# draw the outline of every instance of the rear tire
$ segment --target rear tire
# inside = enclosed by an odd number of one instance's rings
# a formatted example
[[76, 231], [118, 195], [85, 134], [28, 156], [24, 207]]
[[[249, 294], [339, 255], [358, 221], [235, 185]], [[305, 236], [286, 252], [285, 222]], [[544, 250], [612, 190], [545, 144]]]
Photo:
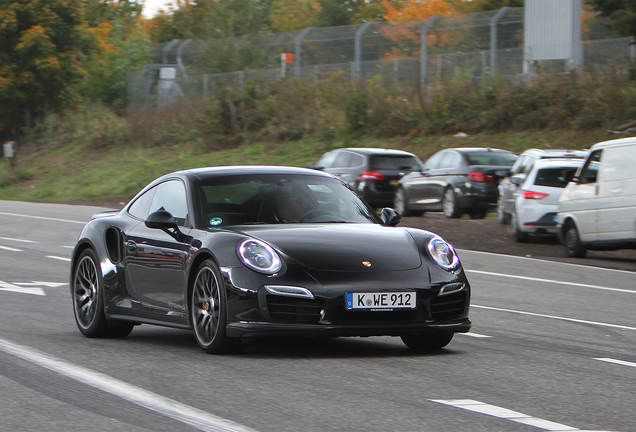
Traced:
[[506, 225], [510, 224], [510, 214], [504, 212], [503, 207], [503, 203], [501, 199], [502, 198], [500, 198], [497, 203], [497, 219], [500, 224]]
[[567, 256], [574, 258], [583, 258], [586, 254], [586, 249], [581, 242], [579, 234], [577, 229], [575, 225], [571, 220], [566, 225], [564, 231], [565, 232], [564, 239], [564, 244]]
[[72, 287], [74, 316], [79, 330], [84, 336], [92, 338], [125, 338], [132, 330], [134, 325], [123, 322], [119, 323], [108, 322], [104, 308], [104, 284], [100, 266], [95, 252], [91, 249], [86, 249], [80, 255], [73, 272]]
[[457, 208], [456, 197], [455, 193], [452, 188], [453, 187], [448, 187], [444, 192], [442, 199], [442, 208], [444, 213], [447, 218], [451, 218], [455, 219], [461, 217], [463, 213], [460, 209]]
[[516, 212], [511, 215], [511, 226], [514, 239], [518, 243], [528, 243], [530, 238], [530, 234], [526, 232], [520, 230], [518, 223], [518, 218]]
[[453, 338], [454, 334], [452, 333], [417, 333], [415, 334], [407, 334], [401, 336], [403, 343], [413, 350], [423, 351], [434, 350], [438, 350], [443, 348], [449, 344]]

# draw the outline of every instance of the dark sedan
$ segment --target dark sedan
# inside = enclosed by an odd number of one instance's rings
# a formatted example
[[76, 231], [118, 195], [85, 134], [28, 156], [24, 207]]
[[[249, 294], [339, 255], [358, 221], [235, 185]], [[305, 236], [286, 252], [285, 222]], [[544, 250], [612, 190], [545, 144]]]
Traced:
[[345, 182], [327, 173], [302, 168], [253, 166], [205, 168], [172, 173], [153, 181], [121, 210], [98, 214], [83, 229], [72, 256], [70, 284], [76, 324], [86, 337], [126, 337], [137, 324], [153, 324], [194, 330], [196, 341], [206, 353], [221, 353], [236, 350], [246, 338], [269, 335], [338, 336], [400, 336], [406, 345], [415, 349], [440, 349], [448, 344], [456, 332], [467, 332], [471, 325], [468, 317], [470, 286], [453, 247], [435, 234], [419, 229], [395, 227], [401, 217], [394, 210], [384, 209], [379, 217]]
[[426, 161], [420, 171], [415, 171], [403, 177], [396, 185], [394, 203], [396, 210], [403, 215], [420, 215], [427, 211], [443, 211], [448, 218], [459, 218], [466, 212], [473, 218], [483, 218], [488, 211], [496, 205], [498, 197], [497, 185], [501, 178], [508, 174], [508, 170], [517, 158], [516, 154], [505, 150], [486, 148], [456, 148], [439, 151]]
[[402, 176], [414, 170], [420, 170], [422, 163], [414, 154], [400, 150], [372, 148], [344, 148], [331, 151], [323, 155], [319, 161], [310, 167], [336, 175], [346, 182], [373, 208], [393, 207], [394, 186]]

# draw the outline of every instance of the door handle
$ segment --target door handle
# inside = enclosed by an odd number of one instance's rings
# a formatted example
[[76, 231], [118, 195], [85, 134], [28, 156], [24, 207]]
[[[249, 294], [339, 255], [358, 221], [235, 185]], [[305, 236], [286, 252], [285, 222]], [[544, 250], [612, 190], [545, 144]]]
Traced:
[[130, 251], [134, 251], [137, 250], [138, 246], [137, 245], [134, 241], [130, 240], [125, 243], [126, 248]]

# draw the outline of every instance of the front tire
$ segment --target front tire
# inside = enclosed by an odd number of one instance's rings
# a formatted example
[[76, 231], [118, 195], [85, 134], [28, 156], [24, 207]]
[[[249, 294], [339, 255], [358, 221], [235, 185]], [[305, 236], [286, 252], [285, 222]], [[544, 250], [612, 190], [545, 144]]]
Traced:
[[447, 218], [452, 218], [456, 219], [462, 216], [462, 211], [457, 207], [456, 198], [455, 192], [453, 191], [452, 187], [448, 187], [444, 192], [442, 199], [442, 206], [443, 212]]
[[99, 262], [94, 251], [86, 248], [80, 255], [73, 273], [72, 285], [74, 316], [78, 327], [81, 333], [87, 337], [94, 338], [110, 337], [115, 338], [125, 338], [132, 330], [135, 325], [126, 323], [116, 324], [108, 322], [104, 310], [104, 285]]
[[240, 341], [227, 337], [226, 331], [227, 319], [227, 301], [225, 289], [222, 284], [219, 270], [216, 264], [211, 260], [205, 260], [198, 269], [191, 292], [190, 311], [191, 324], [194, 330], [196, 340], [203, 351], [209, 354], [225, 354], [238, 345]]
[[394, 200], [394, 209], [403, 216], [407, 217], [412, 216], [422, 216], [424, 213], [424, 211], [414, 211], [409, 208], [407, 198], [404, 189], [400, 187], [395, 191]]
[[577, 229], [574, 223], [570, 221], [567, 224], [565, 228], [564, 243], [567, 257], [578, 258], [583, 258], [586, 254], [586, 249], [581, 242], [579, 234]]
[[418, 333], [416, 334], [409, 334], [401, 336], [403, 343], [413, 350], [423, 351], [434, 350], [438, 350], [443, 348], [449, 344], [453, 338], [454, 334], [452, 333]]

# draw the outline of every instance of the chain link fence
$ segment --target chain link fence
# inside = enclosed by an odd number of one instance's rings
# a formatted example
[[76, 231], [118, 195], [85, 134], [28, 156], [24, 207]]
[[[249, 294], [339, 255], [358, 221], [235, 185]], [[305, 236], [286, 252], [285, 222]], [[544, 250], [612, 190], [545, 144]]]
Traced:
[[[523, 74], [523, 25], [524, 8], [504, 8], [498, 11], [395, 22], [370, 22], [356, 25], [321, 28], [308, 28], [293, 32], [206, 41], [178, 40], [153, 46], [150, 57], [152, 64], [142, 71], [129, 72], [127, 86], [129, 103], [155, 102], [159, 105], [172, 98], [184, 96], [192, 100], [204, 97], [219, 88], [241, 89], [247, 81], [252, 81], [262, 85], [291, 77], [320, 81], [335, 73], [340, 73], [355, 79], [367, 79], [378, 76], [397, 85], [414, 89], [459, 72], [478, 78], [496, 74], [509, 76]], [[584, 66], [603, 71], [609, 67], [628, 68], [635, 54], [631, 38], [622, 38], [612, 30], [608, 19], [593, 18], [584, 20], [583, 29]], [[567, 71], [566, 61], [552, 61], [541, 68], [541, 72], [561, 73]], [[177, 73], [169, 83], [162, 83], [159, 74], [162, 67], [173, 67]], [[281, 64], [281, 53], [293, 54], [293, 64]]]

